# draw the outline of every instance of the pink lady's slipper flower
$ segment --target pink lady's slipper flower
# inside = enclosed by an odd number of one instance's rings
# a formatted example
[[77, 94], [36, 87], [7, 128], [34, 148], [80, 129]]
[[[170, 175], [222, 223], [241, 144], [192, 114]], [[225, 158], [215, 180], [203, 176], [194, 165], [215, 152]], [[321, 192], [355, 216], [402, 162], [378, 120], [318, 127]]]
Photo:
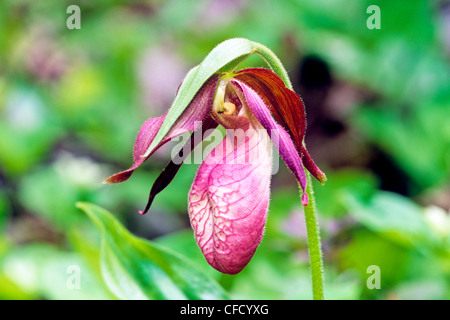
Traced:
[[[139, 133], [134, 148], [134, 165], [129, 169], [109, 177], [105, 182], [116, 183], [126, 181], [136, 169], [161, 146], [173, 138], [189, 131], [194, 131], [187, 146], [189, 152], [201, 141], [195, 141], [194, 136], [200, 130], [204, 139], [214, 128], [221, 124], [227, 131], [225, 138], [210, 153], [203, 161], [198, 170], [189, 194], [188, 209], [191, 223], [197, 243], [209, 264], [216, 269], [224, 273], [235, 274], [241, 271], [249, 262], [262, 239], [269, 205], [272, 158], [272, 141], [285, 163], [292, 172], [303, 190], [302, 203], [307, 206], [308, 198], [305, 191], [307, 182], [304, 167], [310, 171], [313, 176], [322, 182], [326, 179], [324, 174], [313, 162], [303, 144], [306, 125], [304, 105], [296, 93], [286, 87], [282, 80], [274, 73], [266, 69], [252, 68], [232, 73], [214, 74], [203, 86], [160, 143], [144, 157], [167, 115], [146, 120]], [[172, 160], [157, 179], [152, 187], [147, 206], [141, 214], [147, 212], [155, 195], [165, 188], [173, 178], [181, 165]]]

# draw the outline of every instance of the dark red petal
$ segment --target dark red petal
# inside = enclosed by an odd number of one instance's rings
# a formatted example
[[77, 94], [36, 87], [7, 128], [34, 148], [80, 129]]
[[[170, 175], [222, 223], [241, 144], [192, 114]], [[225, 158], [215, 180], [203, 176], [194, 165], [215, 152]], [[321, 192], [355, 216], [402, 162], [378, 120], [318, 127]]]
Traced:
[[289, 132], [299, 152], [302, 144], [306, 128], [306, 118], [304, 105], [300, 97], [293, 91], [287, 88], [281, 78], [271, 71], [263, 68], [253, 68], [240, 70], [234, 78], [245, 83], [258, 93], [264, 101], [277, 121]]
[[300, 155], [287, 131], [279, 124], [275, 121], [261, 96], [248, 86], [246, 84], [239, 81], [232, 80], [230, 83], [243, 93], [243, 99], [252, 113], [259, 122], [267, 131], [275, 146], [278, 150], [282, 158], [288, 167], [292, 172], [299, 183], [303, 192], [302, 201], [303, 205], [308, 205], [308, 197], [306, 191], [307, 180]]
[[306, 127], [306, 117], [304, 105], [302, 99], [293, 91], [286, 87], [282, 79], [277, 75], [271, 71], [263, 68], [252, 68], [241, 70], [233, 77], [245, 83], [259, 94], [269, 108], [270, 111], [279, 124], [289, 133], [306, 168], [313, 176], [321, 182], [326, 180], [325, 174], [317, 167], [309, 155], [303, 143]]
[[314, 162], [308, 152], [304, 146], [302, 146], [302, 160], [303, 164], [308, 171], [321, 183], [323, 184], [327, 179], [327, 178], [324, 172], [322, 172]]

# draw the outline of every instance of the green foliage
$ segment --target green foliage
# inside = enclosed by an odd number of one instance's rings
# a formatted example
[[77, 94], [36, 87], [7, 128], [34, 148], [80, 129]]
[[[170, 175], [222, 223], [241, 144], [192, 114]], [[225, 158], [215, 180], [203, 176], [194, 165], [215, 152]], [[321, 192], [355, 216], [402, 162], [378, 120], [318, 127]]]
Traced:
[[[111, 174], [127, 168], [132, 162], [132, 146], [140, 126], [147, 118], [162, 115], [173, 104], [176, 118], [208, 76], [225, 66], [267, 67], [263, 58], [250, 54], [258, 42], [270, 48], [283, 62], [296, 91], [304, 98], [308, 120], [307, 147], [329, 179], [324, 186], [314, 183], [323, 243], [327, 299], [450, 299], [450, 225], [448, 196], [450, 188], [450, 78], [447, 10], [437, 1], [378, 0], [288, 1], [227, 1], [184, 1], [180, 0], [135, 2], [106, 0], [79, 2], [82, 19], [80, 31], [66, 29], [67, 2], [10, 0], [0, 2], [0, 299], [112, 299], [129, 298], [312, 299], [303, 210], [298, 202], [298, 188], [280, 160], [280, 172], [273, 177], [270, 210], [263, 241], [249, 265], [237, 276], [221, 275], [207, 264], [195, 242], [186, 213], [187, 194], [198, 167], [184, 164], [170, 186], [157, 196], [148, 215], [139, 217], [137, 210], [144, 207], [151, 185], [170, 158], [170, 147], [158, 151], [124, 184], [111, 186], [100, 183]], [[329, 70], [330, 80], [323, 90], [303, 84], [302, 64], [307, 56], [320, 58]], [[381, 12], [381, 30], [369, 30], [366, 26], [368, 5], [379, 5]], [[379, 265], [381, 272], [381, 290], [366, 287], [369, 265]], [[81, 269], [80, 289], [71, 288], [71, 265]], [[235, 38], [233, 50], [219, 47], [204, 59], [221, 41]], [[329, 132], [329, 120], [343, 126], [342, 132]], [[381, 153], [386, 160], [375, 171], [373, 163]], [[74, 204], [81, 201], [95, 224]], [[184, 97], [173, 101], [179, 85], [186, 76], [181, 89]], [[392, 187], [392, 183], [405, 186], [400, 191]]]
[[412, 193], [416, 193], [426, 188], [444, 183], [450, 174], [449, 169], [449, 157], [448, 152], [450, 145], [450, 136], [448, 130], [450, 126], [450, 112], [448, 102], [412, 105], [408, 111], [381, 106], [376, 109], [370, 108], [363, 108], [356, 116], [355, 123], [371, 140], [391, 155], [396, 162], [412, 179], [413, 183], [410, 187]]
[[[82, 256], [77, 253], [60, 250], [44, 243], [36, 243], [18, 247], [2, 256], [1, 263], [1, 271], [0, 276], [3, 280], [0, 289], [0, 295], [5, 299], [38, 299], [44, 297], [48, 299], [75, 300], [96, 299], [112, 299], [114, 296], [110, 293], [101, 280], [86, 263]], [[74, 267], [81, 272], [79, 280], [79, 287], [73, 287], [71, 283], [71, 267]]]
[[100, 257], [102, 274], [105, 282], [113, 293], [120, 299], [226, 299], [226, 294], [219, 286], [198, 270], [185, 258], [176, 253], [150, 242], [133, 236], [109, 213], [100, 207], [85, 203], [78, 203], [78, 207], [86, 212], [101, 232], [102, 240]]

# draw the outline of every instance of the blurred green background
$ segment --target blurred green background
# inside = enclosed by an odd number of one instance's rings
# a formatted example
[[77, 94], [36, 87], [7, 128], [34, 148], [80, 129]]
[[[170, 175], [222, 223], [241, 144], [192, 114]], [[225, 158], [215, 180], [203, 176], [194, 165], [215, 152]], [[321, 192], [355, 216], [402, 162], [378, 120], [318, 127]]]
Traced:
[[[251, 263], [237, 276], [222, 275], [208, 266], [195, 243], [187, 215], [187, 194], [196, 171], [196, 165], [185, 165], [168, 188], [158, 195], [149, 214], [141, 217], [137, 211], [145, 206], [151, 184], [170, 157], [169, 149], [160, 150], [125, 183], [118, 185], [102, 185], [104, 178], [131, 165], [133, 144], [139, 128], [147, 118], [161, 115], [169, 107], [186, 72], [201, 61], [218, 43], [233, 37], [243, 37], [267, 45], [284, 62], [296, 90], [305, 101], [308, 123], [306, 143], [315, 161], [328, 176], [326, 186], [315, 185], [323, 243], [327, 299], [450, 299], [450, 5], [449, 1], [363, 0], [246, 1], [242, 0], [161, 1], [155, 0], [40, 1], [2, 0], [0, 8], [0, 299], [115, 299], [101, 275], [99, 264], [99, 233], [85, 214], [74, 206], [77, 201], [91, 202], [110, 210], [133, 234], [160, 244], [189, 258], [201, 270], [217, 281], [233, 299], [308, 299], [312, 297], [304, 221], [295, 180], [280, 161], [280, 172], [273, 177], [271, 202], [265, 236]], [[66, 8], [73, 3], [81, 8], [81, 29], [68, 30]], [[375, 3], [381, 9], [381, 29], [368, 30], [366, 9]], [[74, 289], [66, 284], [73, 265], [82, 270], [81, 289]], [[381, 289], [370, 289], [367, 285], [372, 264], [380, 268]], [[265, 66], [256, 56], [245, 62], [249, 66]]]

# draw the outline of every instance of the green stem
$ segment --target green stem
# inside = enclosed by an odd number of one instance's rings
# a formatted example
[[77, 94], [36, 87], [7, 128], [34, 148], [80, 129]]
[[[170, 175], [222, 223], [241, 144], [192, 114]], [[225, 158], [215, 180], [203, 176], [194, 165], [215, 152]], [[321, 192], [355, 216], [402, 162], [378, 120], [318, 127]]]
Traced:
[[279, 59], [270, 49], [263, 45], [259, 43], [253, 42], [253, 45], [256, 50], [256, 54], [257, 54], [264, 59], [274, 73], [276, 73], [284, 82], [287, 87], [292, 90], [292, 85], [289, 76], [282, 63]]
[[[305, 216], [308, 240], [308, 246], [312, 276], [312, 280], [313, 298], [316, 300], [324, 300], [324, 278], [322, 254], [318, 219], [314, 194], [311, 178], [310, 174], [305, 169], [307, 178], [307, 185], [306, 190], [309, 200], [308, 205], [304, 207]], [[256, 50], [256, 53], [264, 59], [274, 73], [275, 72], [281, 78], [289, 89], [293, 90], [292, 84], [286, 71], [283, 65], [276, 55], [269, 49], [263, 45], [253, 41], [253, 45]]]
[[309, 200], [308, 205], [304, 207], [306, 226], [307, 230], [308, 246], [312, 276], [313, 300], [324, 300], [324, 280], [323, 265], [319, 225], [313, 188], [310, 174], [307, 172], [307, 186], [306, 190]]

